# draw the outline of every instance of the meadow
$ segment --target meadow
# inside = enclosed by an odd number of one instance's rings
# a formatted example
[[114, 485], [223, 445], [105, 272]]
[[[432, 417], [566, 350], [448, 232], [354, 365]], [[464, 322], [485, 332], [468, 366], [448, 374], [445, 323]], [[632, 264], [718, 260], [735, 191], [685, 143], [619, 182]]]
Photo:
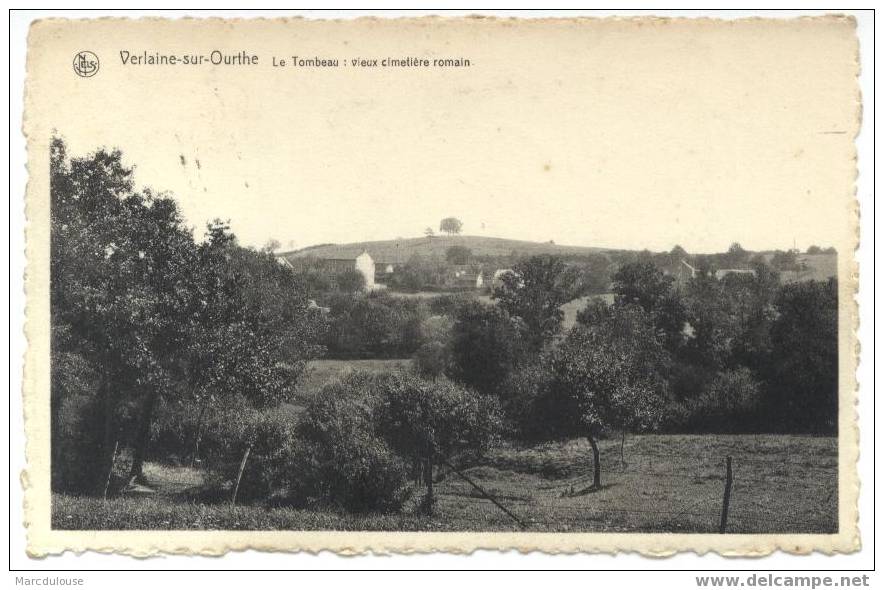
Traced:
[[400, 514], [353, 514], [332, 510], [303, 510], [274, 506], [235, 506], [203, 503], [193, 500], [202, 480], [199, 470], [150, 464], [145, 475], [156, 493], [138, 497], [126, 496], [106, 500], [55, 494], [52, 507], [53, 528], [88, 530], [206, 529], [213, 530], [295, 530], [506, 531], [669, 532], [718, 533], [725, 472], [725, 456], [733, 457], [733, 483], [727, 532], [741, 533], [829, 533], [837, 531], [837, 442], [835, 438], [786, 435], [646, 435], [626, 437], [622, 452], [619, 436], [601, 441], [602, 489], [587, 492], [591, 479], [591, 455], [586, 441], [574, 440], [528, 447], [505, 445], [461, 472], [495, 499], [519, 520], [513, 519], [457, 474], [445, 468], [437, 474], [436, 502], [432, 516], [421, 514], [418, 505], [423, 492], [419, 489]]

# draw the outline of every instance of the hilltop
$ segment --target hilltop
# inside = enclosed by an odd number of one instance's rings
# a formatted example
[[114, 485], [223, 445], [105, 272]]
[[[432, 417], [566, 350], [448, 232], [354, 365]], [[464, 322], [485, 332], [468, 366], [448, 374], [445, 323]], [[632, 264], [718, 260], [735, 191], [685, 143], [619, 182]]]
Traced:
[[446, 250], [452, 246], [463, 246], [470, 249], [474, 256], [507, 256], [515, 251], [520, 255], [548, 254], [567, 255], [584, 255], [609, 251], [609, 249], [593, 247], [558, 245], [551, 242], [537, 242], [491, 237], [460, 235], [456, 236], [439, 236], [349, 243], [345, 244], [325, 244], [312, 246], [278, 254], [287, 257], [297, 257], [316, 256], [326, 258], [351, 258], [357, 256], [365, 249], [376, 262], [404, 263], [413, 255], [431, 256], [435, 255], [444, 258]]

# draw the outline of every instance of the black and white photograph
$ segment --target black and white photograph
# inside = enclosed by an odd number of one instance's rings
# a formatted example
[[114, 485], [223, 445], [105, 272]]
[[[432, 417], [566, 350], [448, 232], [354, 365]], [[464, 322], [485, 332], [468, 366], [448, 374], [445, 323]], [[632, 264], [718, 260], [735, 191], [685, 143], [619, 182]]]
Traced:
[[568, 19], [425, 18], [329, 20], [43, 19], [30, 25], [25, 130], [28, 143], [28, 305], [25, 415], [28, 432], [27, 519], [33, 555], [100, 547], [141, 554], [239, 549], [468, 550], [479, 547], [577, 551], [849, 552], [857, 550], [856, 322], [858, 222], [854, 141], [860, 127], [856, 20], [832, 14], [798, 19]]

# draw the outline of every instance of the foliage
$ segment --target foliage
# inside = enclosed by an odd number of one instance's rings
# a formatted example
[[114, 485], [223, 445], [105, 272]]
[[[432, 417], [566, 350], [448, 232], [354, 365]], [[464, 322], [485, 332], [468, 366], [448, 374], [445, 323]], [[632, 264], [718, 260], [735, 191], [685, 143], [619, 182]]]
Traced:
[[386, 511], [399, 509], [407, 496], [405, 463], [382, 437], [376, 426], [375, 411], [379, 399], [371, 391], [374, 376], [356, 372], [326, 387], [311, 400], [297, 427], [304, 444], [295, 462], [299, 475], [295, 493], [303, 502], [335, 505], [353, 511]]
[[[77, 362], [63, 363], [53, 373], [53, 428], [62, 427], [61, 410], [72, 396], [87, 397], [78, 407], [89, 410], [98, 435], [88, 438], [90, 447], [72, 468], [107, 473], [115, 443], [133, 448], [132, 476], [140, 474], [156, 409], [162, 400], [189, 397], [199, 401], [237, 395], [249, 405], [267, 405], [281, 400], [299, 375], [303, 359], [319, 352], [315, 345], [322, 327], [308, 311], [303, 291], [290, 273], [269, 254], [240, 248], [224, 222], [210, 224], [206, 240], [198, 245], [182, 220], [175, 201], [169, 196], [134, 190], [131, 170], [122, 164], [122, 152], [101, 150], [84, 158], [69, 158], [63, 140], [54, 137], [51, 149], [51, 315], [54, 357]], [[96, 492], [102, 490], [105, 478], [92, 476]]]
[[339, 290], [345, 293], [355, 293], [364, 290], [366, 285], [365, 276], [360, 272], [354, 269], [350, 269], [336, 274], [335, 281], [336, 285]]
[[590, 254], [580, 258], [572, 263], [578, 275], [577, 282], [577, 294], [584, 295], [593, 295], [607, 293], [610, 291], [612, 278], [611, 269], [611, 261], [607, 256], [599, 254]]
[[771, 266], [778, 271], [794, 271], [801, 270], [801, 265], [797, 257], [797, 254], [794, 250], [782, 251], [777, 250], [773, 255], [770, 261]]
[[366, 295], [336, 294], [325, 299], [331, 309], [328, 318], [329, 326], [326, 335], [326, 343], [330, 357], [349, 358], [390, 358], [411, 356], [423, 343], [420, 327], [429, 314], [428, 306], [420, 300], [403, 298], [380, 292]]
[[661, 422], [663, 405], [667, 398], [666, 381], [669, 358], [655, 331], [651, 316], [639, 306], [612, 307], [612, 313], [592, 326], [577, 326], [566, 339], [546, 360], [547, 382], [541, 382], [534, 403], [535, 410], [543, 414], [548, 424], [538, 427], [549, 430], [540, 433], [544, 438], [585, 435], [589, 432], [599, 433], [612, 429], [623, 429], [635, 431], [652, 430]]
[[412, 358], [415, 368], [421, 376], [434, 380], [445, 373], [451, 365], [450, 333], [454, 324], [449, 317], [436, 315], [425, 319], [421, 324], [420, 329], [422, 344], [414, 354]]
[[770, 329], [771, 351], [765, 373], [768, 377], [769, 395], [777, 430], [819, 432], [832, 434], [837, 433], [838, 401], [838, 284], [833, 278], [826, 282], [809, 281], [784, 285], [777, 296], [775, 303], [778, 314]]
[[496, 442], [501, 430], [501, 416], [496, 397], [482, 396], [446, 380], [431, 382], [403, 372], [399, 372], [378, 378], [376, 385], [380, 404], [377, 409], [379, 429], [390, 443], [401, 455], [428, 458], [439, 456], [450, 461], [483, 455]]
[[576, 293], [577, 277], [575, 270], [567, 267], [559, 257], [543, 255], [523, 259], [514, 266], [511, 273], [506, 273], [501, 276], [501, 286], [495, 290], [493, 296], [500, 307], [512, 316], [520, 318], [526, 324], [530, 345], [537, 350], [561, 329], [563, 315], [560, 306], [573, 299]]
[[445, 254], [445, 258], [448, 264], [457, 265], [464, 265], [469, 263], [472, 257], [472, 253], [471, 249], [465, 246], [457, 245], [453, 245], [446, 249]]
[[460, 234], [462, 230], [463, 224], [459, 219], [452, 217], [448, 217], [443, 219], [440, 223], [440, 231], [444, 232], [450, 235]]
[[622, 265], [613, 276], [613, 285], [617, 303], [622, 305], [635, 303], [641, 306], [645, 311], [650, 313], [658, 307], [670, 291], [673, 281], [672, 277], [666, 276], [651, 262], [636, 262]]
[[429, 288], [436, 288], [444, 285], [448, 270], [446, 264], [443, 260], [435, 256], [424, 256], [416, 254], [408, 259], [405, 264], [397, 268], [389, 279], [390, 288], [405, 292], [414, 292]]
[[757, 413], [762, 401], [761, 384], [745, 366], [740, 368], [719, 373], [710, 380], [703, 391], [697, 396], [688, 400], [684, 405], [682, 420], [678, 427], [694, 432], [715, 432], [719, 433], [740, 432], [749, 432], [758, 428]]
[[482, 393], [494, 393], [526, 355], [525, 332], [524, 324], [520, 320], [513, 318], [501, 307], [490, 307], [474, 301], [464, 305], [457, 311], [451, 335], [451, 366], [449, 374], [455, 380]]
[[204, 466], [213, 476], [212, 486], [218, 491], [223, 491], [222, 499], [226, 501], [231, 498], [246, 449], [248, 453], [237, 493], [237, 503], [246, 503], [287, 497], [297, 472], [292, 463], [301, 445], [289, 415], [278, 411], [259, 411], [232, 408], [226, 412], [215, 414], [205, 429], [203, 446]]

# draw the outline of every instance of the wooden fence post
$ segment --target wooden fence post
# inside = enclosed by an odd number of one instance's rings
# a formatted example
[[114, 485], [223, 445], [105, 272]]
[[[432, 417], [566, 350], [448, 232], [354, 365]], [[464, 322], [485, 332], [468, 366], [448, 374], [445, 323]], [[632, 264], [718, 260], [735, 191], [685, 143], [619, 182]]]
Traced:
[[726, 531], [728, 512], [733, 478], [732, 473], [732, 458], [728, 455], [726, 458], [726, 472], [724, 494], [719, 529], [719, 534], [724, 534]]
[[118, 439], [115, 443], [111, 458], [110, 464], [107, 475], [103, 491], [103, 501], [104, 499], [106, 502], [109, 485], [114, 467], [119, 442]]
[[249, 456], [252, 447], [253, 446], [249, 445], [246, 450], [243, 456], [239, 469], [233, 493], [231, 500], [231, 506], [235, 506], [235, 504], [241, 480], [247, 460]]

